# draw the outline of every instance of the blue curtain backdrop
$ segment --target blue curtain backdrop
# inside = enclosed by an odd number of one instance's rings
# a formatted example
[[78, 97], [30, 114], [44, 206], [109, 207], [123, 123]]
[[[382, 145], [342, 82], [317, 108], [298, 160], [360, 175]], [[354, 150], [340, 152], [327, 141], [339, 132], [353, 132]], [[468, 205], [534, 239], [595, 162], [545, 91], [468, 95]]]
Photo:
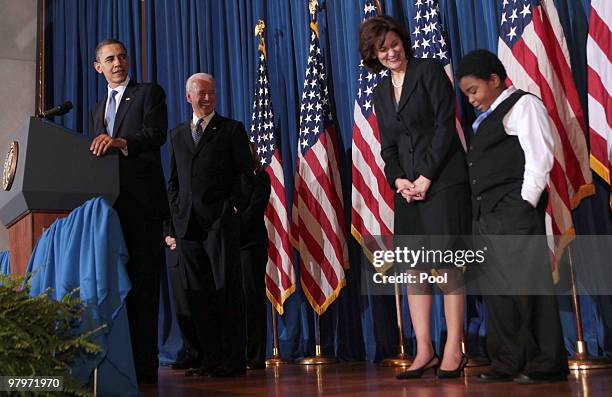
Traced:
[[[309, 19], [307, 1], [253, 0], [204, 1], [192, 0], [144, 0], [146, 60], [148, 80], [160, 82], [167, 94], [170, 127], [191, 116], [189, 104], [185, 100], [185, 80], [194, 72], [212, 73], [217, 80], [218, 112], [250, 125], [258, 41], [254, 36], [254, 25], [259, 18], [265, 20], [271, 91], [284, 166], [289, 201], [292, 193], [299, 119], [299, 104], [307, 58]], [[62, 125], [84, 132], [89, 107], [105, 94], [105, 81], [91, 70], [95, 42], [114, 35], [126, 43], [132, 62], [131, 76], [141, 81], [139, 1], [104, 0], [83, 2], [64, 0], [47, 1], [50, 36], [48, 63], [53, 65], [49, 88], [53, 104], [72, 99], [76, 110], [59, 120]], [[388, 296], [372, 296], [360, 286], [361, 269], [370, 269], [354, 239], [349, 240], [351, 268], [347, 271], [347, 284], [338, 299], [322, 317], [321, 330], [325, 353], [335, 353], [344, 360], [366, 359], [375, 361], [396, 353], [397, 339], [394, 299]], [[334, 111], [341, 140], [342, 177], [347, 221], [350, 210], [350, 151], [358, 62], [358, 28], [363, 15], [362, 0], [320, 0], [319, 28]], [[460, 58], [477, 47], [497, 51], [499, 2], [487, 0], [440, 0], [440, 8], [455, 66]], [[586, 103], [586, 39], [590, 0], [555, 0], [570, 48], [573, 71], [584, 107]], [[312, 311], [298, 286], [297, 292], [288, 299], [279, 327], [282, 356], [294, 358], [313, 353]], [[587, 340], [593, 354], [612, 351], [610, 316], [610, 300], [607, 296], [583, 299]], [[607, 204], [607, 187], [597, 178], [597, 196], [585, 200], [574, 213], [577, 232], [581, 234], [612, 234], [612, 220]], [[478, 299], [470, 297], [466, 318], [467, 340], [472, 354], [481, 351], [484, 334], [483, 320], [487, 312]], [[413, 20], [413, 0], [382, 0], [383, 12], [402, 21], [411, 29]], [[440, 299], [436, 297], [432, 322], [438, 352], [444, 340], [444, 325]], [[569, 301], [562, 299], [562, 313], [569, 347], [574, 330]], [[470, 105], [458, 95], [462, 120], [467, 125], [475, 118]], [[403, 310], [409, 343], [412, 331], [408, 319], [408, 308], [404, 299]], [[609, 247], [592, 247], [610, 255]], [[162, 154], [167, 161], [167, 149], [163, 148]]]
[[117, 38], [124, 42], [130, 55], [131, 77], [141, 80], [141, 57], [139, 49], [141, 45], [140, 28], [140, 2], [136, 0], [84, 0], [47, 1], [46, 16], [47, 20], [46, 39], [46, 62], [47, 93], [48, 107], [70, 100], [74, 105], [74, 110], [55, 121], [64, 126], [83, 133], [87, 133], [89, 109], [107, 94], [107, 84], [104, 78], [100, 78], [93, 68], [95, 46], [101, 40], [112, 37]]

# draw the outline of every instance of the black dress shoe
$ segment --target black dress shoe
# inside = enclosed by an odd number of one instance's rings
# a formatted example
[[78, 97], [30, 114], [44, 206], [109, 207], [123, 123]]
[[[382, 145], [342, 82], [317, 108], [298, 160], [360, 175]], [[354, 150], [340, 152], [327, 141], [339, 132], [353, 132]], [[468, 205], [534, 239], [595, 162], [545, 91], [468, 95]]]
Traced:
[[200, 366], [200, 361], [195, 359], [187, 359], [185, 360], [176, 362], [171, 365], [171, 369], [174, 370], [184, 370], [192, 368], [196, 368]]
[[265, 369], [266, 367], [266, 366], [265, 362], [248, 362], [245, 369], [250, 370]]
[[567, 376], [558, 374], [520, 374], [514, 378], [514, 382], [518, 384], [527, 385], [533, 384], [552, 383], [559, 382], [567, 380]]
[[434, 354], [430, 360], [423, 366], [419, 368], [402, 372], [395, 377], [400, 380], [405, 379], [417, 379], [422, 377], [425, 372], [429, 369], [433, 369], [434, 373], [436, 372], [436, 369], [439, 363], [438, 357]]
[[514, 376], [507, 374], [501, 373], [494, 370], [490, 370], [492, 371], [484, 372], [480, 373], [476, 378], [476, 380], [482, 383], [509, 382], [513, 380]]
[[231, 377], [242, 376], [246, 374], [246, 369], [244, 368], [239, 369], [235, 368], [229, 368], [221, 366], [215, 369], [211, 372], [210, 372], [209, 376], [214, 377]]
[[185, 376], [189, 377], [192, 376], [208, 376], [219, 366], [216, 364], [211, 363], [204, 365], [200, 365], [199, 367], [195, 368], [188, 369], [185, 373]]
[[440, 379], [447, 379], [458, 378], [463, 372], [468, 360], [467, 356], [463, 353], [459, 364], [457, 368], [453, 370], [443, 370], [439, 368], [438, 367], [437, 376]]

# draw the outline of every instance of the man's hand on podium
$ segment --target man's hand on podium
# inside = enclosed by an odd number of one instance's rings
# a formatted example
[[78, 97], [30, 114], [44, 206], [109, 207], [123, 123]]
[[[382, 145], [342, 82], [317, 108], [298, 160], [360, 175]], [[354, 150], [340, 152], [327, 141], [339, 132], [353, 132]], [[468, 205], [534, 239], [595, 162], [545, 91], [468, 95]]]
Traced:
[[105, 154], [110, 148], [114, 147], [123, 150], [127, 149], [127, 141], [123, 138], [113, 138], [105, 133], [101, 133], [101, 134], [95, 137], [90, 146], [90, 150], [93, 154], [97, 156], [101, 156]]

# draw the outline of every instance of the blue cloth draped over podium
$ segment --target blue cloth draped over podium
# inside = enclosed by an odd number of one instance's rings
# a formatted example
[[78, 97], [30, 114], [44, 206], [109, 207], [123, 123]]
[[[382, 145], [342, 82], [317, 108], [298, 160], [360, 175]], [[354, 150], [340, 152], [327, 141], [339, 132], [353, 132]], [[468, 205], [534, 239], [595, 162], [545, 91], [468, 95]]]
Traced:
[[43, 234], [37, 243], [26, 270], [31, 274], [31, 295], [38, 295], [50, 288], [49, 296], [58, 300], [77, 287], [85, 308], [80, 326], [81, 331], [93, 330], [103, 325], [107, 327], [95, 334], [93, 340], [103, 350], [95, 356], [82, 357], [72, 368], [73, 376], [84, 384], [88, 382], [93, 371], [97, 366], [98, 394], [104, 396], [138, 396], [138, 390], [132, 354], [125, 300], [131, 286], [125, 267], [128, 255], [117, 214], [103, 198], [97, 198], [88, 201], [71, 212], [68, 217], [56, 220]]
[[0, 274], [10, 274], [10, 253], [7, 251], [1, 251], [0, 254]]

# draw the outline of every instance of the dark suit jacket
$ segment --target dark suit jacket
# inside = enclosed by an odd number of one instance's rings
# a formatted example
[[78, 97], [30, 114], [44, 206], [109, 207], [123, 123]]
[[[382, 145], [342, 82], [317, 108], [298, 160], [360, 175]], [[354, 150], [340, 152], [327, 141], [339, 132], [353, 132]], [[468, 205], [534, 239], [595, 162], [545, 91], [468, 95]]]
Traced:
[[421, 174], [433, 182], [427, 195], [432, 195], [437, 191], [456, 184], [467, 182], [467, 172], [464, 152], [455, 130], [455, 99], [454, 92], [441, 64], [436, 60], [411, 58], [408, 63], [399, 104], [396, 110], [394, 95], [390, 77], [386, 78], [379, 83], [374, 92], [374, 102], [381, 138], [381, 154], [385, 164], [385, 174], [390, 185], [395, 189], [395, 178], [404, 177], [414, 181]]
[[[130, 80], [119, 105], [115, 120], [113, 137], [124, 138], [127, 142], [128, 156], [119, 153], [120, 161], [120, 195], [114, 207], [122, 217], [135, 217], [149, 219], [164, 219], [170, 217], [160, 153], [160, 147], [166, 142], [167, 124], [167, 110], [164, 91], [158, 84], [138, 84], [134, 80]], [[106, 131], [104, 120], [106, 103], [106, 99], [95, 105], [90, 113], [89, 126], [89, 135], [96, 136]]]
[[267, 230], [265, 224], [264, 217], [264, 213], [269, 201], [271, 193], [271, 182], [269, 174], [264, 169], [259, 169], [255, 174], [253, 180], [253, 187], [249, 196], [247, 207], [241, 212], [241, 227], [240, 232], [241, 244], [241, 248], [244, 249], [257, 245], [267, 248], [268, 244]]
[[191, 216], [195, 218], [203, 229], [207, 230], [221, 217], [224, 207], [229, 208], [233, 206], [242, 211], [246, 206], [249, 190], [252, 184], [253, 166], [248, 139], [242, 123], [215, 114], [204, 131], [201, 139], [196, 148], [191, 135], [191, 121], [179, 125], [170, 132], [170, 177], [168, 183], [168, 193], [174, 226], [177, 237], [184, 238]]
[[[217, 290], [226, 287], [226, 275], [235, 274], [235, 266], [239, 266], [239, 235], [240, 231], [239, 218], [233, 211], [234, 206], [240, 213], [245, 209], [252, 183], [253, 165], [247, 136], [242, 123], [215, 114], [208, 124], [197, 147], [191, 137], [191, 121], [179, 125], [170, 132], [170, 177], [168, 183], [168, 193], [175, 232], [179, 239], [185, 238], [190, 221], [197, 222], [206, 233], [204, 243]], [[179, 263], [178, 266], [183, 266], [187, 274], [196, 272], [199, 264]]]

